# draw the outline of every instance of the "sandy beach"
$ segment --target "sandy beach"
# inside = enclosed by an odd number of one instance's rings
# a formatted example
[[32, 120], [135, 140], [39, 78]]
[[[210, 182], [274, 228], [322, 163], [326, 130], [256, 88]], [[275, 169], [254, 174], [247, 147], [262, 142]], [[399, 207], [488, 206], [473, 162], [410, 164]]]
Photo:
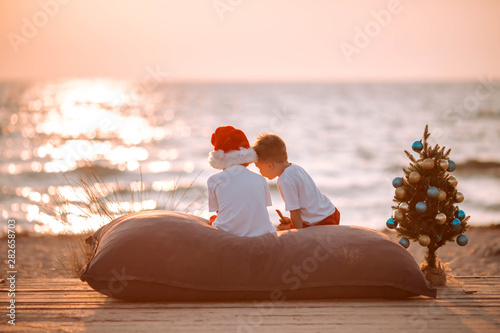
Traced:
[[[449, 243], [437, 250], [437, 257], [444, 263], [449, 263], [448, 268], [450, 268], [453, 276], [500, 276], [500, 224], [482, 227], [472, 227], [464, 234], [468, 235], [469, 241], [467, 245], [463, 247], [455, 243]], [[426, 248], [419, 245], [418, 242], [412, 242], [408, 249], [415, 259], [418, 264], [422, 263], [424, 259]], [[384, 231], [397, 241], [396, 232], [386, 230]]]
[[[16, 237], [16, 268], [18, 272], [18, 278], [57, 278], [74, 277], [74, 271], [71, 266], [73, 249], [76, 245], [81, 244], [81, 236], [60, 235], [56, 236], [31, 236], [23, 235]], [[454, 276], [500, 276], [500, 224], [486, 227], [471, 227], [466, 233], [469, 238], [469, 243], [464, 247], [459, 246], [455, 243], [449, 243], [437, 251], [438, 257], [444, 262], [448, 262]], [[416, 243], [411, 243], [409, 250], [419, 264], [424, 260], [425, 248]], [[7, 267], [6, 255], [2, 255], [2, 261], [0, 267], [0, 278], [5, 278]], [[1, 253], [7, 253], [7, 240], [2, 238], [0, 248]], [[385, 232], [396, 240], [396, 233], [385, 229]]]

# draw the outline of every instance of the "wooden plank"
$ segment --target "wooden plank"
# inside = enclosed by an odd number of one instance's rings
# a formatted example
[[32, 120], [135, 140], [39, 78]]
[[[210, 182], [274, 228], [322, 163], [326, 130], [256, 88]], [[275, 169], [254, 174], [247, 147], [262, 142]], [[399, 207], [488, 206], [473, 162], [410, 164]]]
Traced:
[[[83, 302], [81, 301], [58, 303], [54, 300], [45, 302], [32, 302], [16, 303], [19, 309], [35, 309], [40, 308], [51, 309], [68, 307], [75, 308], [86, 308], [98, 306], [102, 308], [141, 309], [201, 309], [220, 308], [225, 309], [234, 308], [238, 309], [243, 308], [248, 308], [250, 305], [244, 305], [210, 304], [202, 306], [198, 305], [190, 305], [180, 304], [182, 305], [160, 303], [158, 304], [131, 304], [113, 303], [109, 304], [104, 301], [93, 301], [91, 300]], [[299, 307], [305, 307], [316, 310], [321, 310], [325, 308], [339, 308], [347, 306], [354, 309], [363, 308], [380, 309], [384, 309], [392, 307], [396, 307], [405, 310], [413, 308], [422, 307], [441, 302], [452, 303], [456, 307], [500, 307], [500, 300], [490, 301], [480, 301], [462, 300], [458, 301], [450, 300], [438, 300], [434, 302], [425, 303], [399, 304], [388, 304], [380, 305], [377, 300], [361, 304], [351, 303], [331, 303], [324, 306], [311, 306], [301, 303]], [[274, 307], [287, 308], [294, 308], [298, 307], [286, 303], [282, 304], [278, 303]], [[252, 307], [267, 308], [273, 308], [273, 306], [264, 306], [257, 304]]]
[[[70, 303], [77, 301], [83, 302], [86, 301], [106, 301], [109, 303], [126, 303], [128, 302], [110, 298], [108, 297], [97, 293], [87, 292], [83, 293], [75, 292], [70, 293], [66, 292], [60, 293], [55, 292], [45, 293], [41, 292], [33, 293], [25, 293], [21, 292], [16, 294], [16, 302], [23, 303], [49, 302]], [[461, 293], [457, 293], [442, 295], [438, 295], [438, 300], [442, 299], [451, 300], [456, 300], [457, 302], [470, 300], [472, 295], [475, 300], [480, 300], [490, 302], [494, 302], [500, 300], [500, 295], [488, 293], [489, 294], [484, 294], [477, 292], [469, 294], [465, 292]], [[358, 302], [372, 302], [377, 301], [376, 304], [382, 306], [391, 300], [385, 300], [361, 299], [359, 300], [334, 300], [337, 302], [344, 302], [352, 304]], [[198, 304], [199, 307], [204, 307], [204, 304], [218, 304], [215, 302], [182, 302], [179, 304]], [[329, 300], [302, 300], [303, 304], [321, 304], [322, 301], [326, 302]], [[412, 298], [412, 305], [419, 301], [429, 301], [427, 298]], [[230, 306], [237, 306], [237, 302], [222, 302], [225, 304], [230, 304]], [[282, 304], [284, 307], [297, 301], [289, 301]], [[161, 302], [149, 302], [145, 304], [161, 304]], [[171, 304], [175, 304], [177, 302], [168, 302]], [[142, 304], [137, 302], [136, 302], [132, 304]], [[259, 302], [266, 302], [264, 301], [256, 301]]]
[[[189, 320], [166, 320], [159, 316], [153, 319], [140, 317], [135, 320], [120, 318], [111, 322], [107, 317], [102, 319], [98, 318], [90, 320], [84, 320], [65, 318], [58, 320], [51, 319], [47, 320], [38, 318], [29, 322], [23, 322], [16, 325], [17, 331], [26, 332], [28, 327], [31, 332], [34, 327], [46, 332], [57, 331], [69, 331], [74, 332], [81, 331], [104, 332], [112, 331], [127, 332], [214, 332], [325, 332], [394, 332], [398, 331], [417, 332], [498, 332], [498, 325], [490, 323], [480, 318], [469, 318], [465, 320], [460, 316], [450, 318], [444, 321], [439, 318], [410, 318], [388, 317], [381, 314], [375, 318], [368, 318], [364, 321], [354, 320], [360, 316], [351, 313], [351, 321], [333, 319], [329, 317], [321, 320], [315, 317], [315, 321], [304, 321], [304, 316], [298, 317], [291, 316], [280, 318], [242, 316], [238, 317], [214, 314], [206, 318], [201, 318], [197, 315], [179, 314], [180, 318], [189, 318]], [[214, 316], [220, 316], [221, 320], [215, 320]]]
[[[16, 293], [16, 299], [21, 302], [25, 302], [41, 300], [47, 299], [48, 300], [58, 300], [61, 302], [72, 301], [75, 299], [108, 299], [108, 297], [100, 294], [94, 293], [79, 294], [77, 293], [49, 293], [51, 294], [43, 293], [38, 293], [30, 294], [20, 292], [22, 293]], [[470, 295], [474, 295], [475, 299], [494, 300], [500, 298], [500, 294], [495, 294], [491, 293], [485, 294], [481, 294], [477, 292], [467, 293], [465, 291], [461, 294], [456, 294], [438, 295], [438, 299], [458, 299], [456, 300], [465, 299], [470, 299]], [[419, 298], [412, 298], [413, 301], [417, 301]], [[114, 299], [113, 299], [113, 301], [119, 301]]]
[[[424, 318], [428, 320], [436, 319], [449, 320], [455, 317], [461, 320], [464, 313], [469, 312], [471, 317], [483, 317], [482, 308], [474, 309], [454, 308], [450, 310], [445, 303], [438, 306], [415, 308], [410, 310], [393, 307], [375, 309], [368, 307], [354, 309], [331, 308], [333, 309], [324, 308], [320, 313], [315, 309], [301, 308], [269, 308], [265, 309], [253, 307], [230, 309], [232, 308], [217, 308], [200, 310], [186, 309], [125, 309], [119, 308], [105, 309], [95, 308], [83, 309], [79, 308], [75, 309], [68, 308], [58, 309], [34, 309], [21, 311], [23, 321], [31, 317], [36, 320], [42, 318], [46, 319], [64, 317], [73, 318], [98, 317], [103, 320], [122, 320], [126, 321], [155, 320], [155, 319], [180, 321], [184, 320], [191, 321], [193, 313], [198, 318], [208, 318], [207, 320], [217, 320], [214, 315], [238, 316], [263, 317], [276, 319], [280, 317], [309, 317], [301, 319], [302, 321], [332, 319], [339, 321], [353, 321], [352, 315], [360, 317], [355, 321], [370, 321], [376, 324], [381, 315], [385, 318]], [[498, 318], [492, 318], [492, 322], [499, 324]]]
[[[40, 313], [44, 314], [44, 318], [49, 317], [53, 318], [61, 316], [61, 317], [76, 318], [86, 315], [98, 316], [102, 319], [134, 321], [144, 319], [154, 319], [157, 315], [161, 315], [163, 320], [189, 321], [193, 319], [188, 315], [193, 313], [193, 308], [148, 309], [137, 309], [131, 308], [127, 309], [119, 308], [106, 309], [106, 311], [99, 311], [99, 308], [89, 309], [79, 309], [63, 308], [61, 312], [59, 309], [46, 310], [39, 312], [35, 309], [23, 311], [23, 316], [28, 317], [30, 313], [34, 318], [40, 318]], [[352, 321], [353, 309], [342, 307], [322, 308], [319, 313], [316, 309], [299, 306], [292, 308], [274, 307], [276, 308], [265, 308], [249, 306], [240, 308], [222, 308], [198, 309], [197, 318], [211, 318], [210, 320], [219, 320], [219, 317], [213, 318], [214, 315], [224, 314], [230, 316], [235, 316], [243, 314], [254, 317], [261, 316], [266, 317], [298, 317], [295, 311], [300, 310], [300, 317], [305, 317], [301, 320], [305, 322], [328, 318], [334, 315], [337, 321]], [[455, 308], [451, 311], [446, 304], [438, 304], [432, 306], [409, 308], [416, 311], [411, 312], [396, 306], [374, 309], [369, 306], [355, 309], [355, 314], [363, 315], [353, 319], [360, 322], [367, 321], [376, 322], [376, 318], [382, 315], [387, 318], [408, 318], [419, 317], [425, 313], [427, 319], [437, 318], [444, 316], [448, 319], [452, 317], [459, 317], [463, 315]], [[480, 315], [480, 312], [473, 314], [474, 315]]]
[[[77, 301], [83, 302], [87, 300], [92, 301], [96, 301], [105, 300], [109, 299], [106, 296], [102, 295], [91, 294], [87, 295], [69, 294], [65, 293], [65, 294], [52, 294], [37, 293], [39, 294], [29, 295], [16, 294], [16, 302], [23, 303], [50, 302], [69, 303]], [[455, 301], [459, 302], [462, 300], [470, 300], [470, 295], [464, 293], [464, 294], [449, 295], [445, 297], [441, 296], [437, 299], [457, 300]], [[494, 302], [500, 300], [500, 295], [494, 295], [488, 294], [486, 295], [475, 295], [474, 300], [481, 300], [490, 302]], [[414, 298], [413, 297], [412, 301], [417, 303], [418, 299]], [[111, 302], [120, 302], [117, 300], [112, 300]], [[381, 304], [379, 299], [377, 304]], [[376, 301], [374, 300], [366, 300], [369, 301]], [[199, 306], [203, 307], [202, 305]]]
[[[45, 293], [41, 292], [33, 293], [25, 293], [21, 292], [16, 294], [16, 300], [19, 304], [30, 303], [44, 303], [49, 302], [68, 303], [92, 301], [93, 302], [101, 302], [106, 301], [111, 304], [125, 302], [115, 299], [111, 299], [106, 296], [97, 293], [89, 292], [82, 293], [74, 292], [70, 293], [66, 292], [59, 293], [57, 292]], [[438, 299], [454, 300], [458, 303], [470, 300], [472, 295], [475, 301], [494, 302], [500, 301], [500, 294], [488, 293], [484, 294], [476, 292], [469, 294], [464, 292], [460, 293], [452, 293], [444, 295], [442, 294], [438, 296]], [[204, 303], [191, 303], [199, 307], [204, 307], [204, 304], [211, 304], [205, 306], [213, 306], [209, 301]], [[378, 306], [383, 306], [387, 300], [376, 300], [377, 307]], [[426, 300], [423, 298], [412, 298], [413, 305], [416, 302]], [[337, 302], [353, 302], [350, 300], [336, 300]], [[283, 304], [283, 306], [287, 306], [287, 304], [294, 304], [290, 301]], [[228, 306], [236, 306], [238, 305], [227, 302]], [[315, 304], [320, 304], [321, 300], [314, 300]], [[365, 300], [365, 302], [374, 302], [375, 300], [369, 300]], [[306, 304], [311, 304], [307, 301], [300, 301]], [[175, 304], [175, 302], [170, 302], [171, 304]], [[354, 307], [353, 303], [349, 305]], [[146, 303], [149, 304], [156, 304], [154, 303]], [[188, 301], [186, 304], [190, 304]]]
[[[61, 287], [59, 282], [52, 283], [52, 281], [49, 283], [32, 282], [28, 283], [22, 281], [16, 284], [16, 288], [19, 296], [36, 297], [37, 293], [39, 295], [49, 293], [54, 295], [59, 298], [61, 294], [66, 295], [89, 295], [97, 297], [107, 297], [98, 293], [97, 293], [87, 285], [78, 280], [76, 280], [66, 284], [64, 288]], [[467, 294], [475, 294], [477, 298], [481, 296], [488, 297], [495, 297], [500, 294], [500, 284], [495, 281], [492, 283], [472, 284], [467, 281], [466, 287], [458, 285], [438, 289], [438, 297], [462, 297]], [[9, 290], [4, 284], [0, 291], [1, 292], [5, 293]]]
[[[37, 288], [45, 290], [60, 289], [76, 289], [93, 290], [88, 284], [76, 278], [69, 278], [63, 279], [57, 278], [59, 279], [20, 279], [16, 281], [16, 285], [21, 286], [26, 289]], [[463, 284], [470, 285], [483, 285], [483, 284], [495, 286], [500, 290], [500, 276], [496, 277], [490, 277], [456, 277], [457, 285]], [[8, 284], [4, 283], [0, 283], [0, 290], [8, 289]], [[437, 289], [445, 289], [448, 287], [440, 287]]]

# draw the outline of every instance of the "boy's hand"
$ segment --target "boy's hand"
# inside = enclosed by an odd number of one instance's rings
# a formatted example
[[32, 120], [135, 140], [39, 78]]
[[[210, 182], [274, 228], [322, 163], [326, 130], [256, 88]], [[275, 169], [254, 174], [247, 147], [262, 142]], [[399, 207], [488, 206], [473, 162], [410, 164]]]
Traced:
[[280, 224], [289, 224], [291, 223], [291, 219], [282, 215], [282, 213], [278, 210], [276, 210], [276, 211], [280, 218]]
[[291, 229], [291, 227], [290, 223], [286, 224], [281, 223], [275, 228], [278, 230], [287, 230]]
[[287, 217], [283, 216], [279, 221], [280, 221], [280, 224], [289, 225], [291, 224], [291, 219]]
[[280, 218], [280, 224], [275, 228], [278, 230], [287, 230], [291, 229], [291, 219], [282, 215], [282, 213], [278, 210], [276, 210]]

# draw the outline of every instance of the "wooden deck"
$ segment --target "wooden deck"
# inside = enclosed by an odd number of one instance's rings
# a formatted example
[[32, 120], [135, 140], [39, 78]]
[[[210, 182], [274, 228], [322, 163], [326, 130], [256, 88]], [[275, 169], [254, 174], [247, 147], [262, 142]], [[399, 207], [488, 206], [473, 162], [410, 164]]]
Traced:
[[256, 332], [451, 332], [500, 332], [500, 277], [459, 277], [456, 284], [439, 289], [437, 299], [419, 297], [405, 300], [324, 300], [273, 302], [214, 302], [192, 303], [132, 303], [109, 298], [94, 291], [86, 284], [77, 279], [16, 280], [16, 326], [6, 324], [5, 306], [9, 300], [6, 283], [0, 285], [0, 296], [2, 305], [0, 331], [15, 332], [78, 332], [82, 331], [99, 332]]

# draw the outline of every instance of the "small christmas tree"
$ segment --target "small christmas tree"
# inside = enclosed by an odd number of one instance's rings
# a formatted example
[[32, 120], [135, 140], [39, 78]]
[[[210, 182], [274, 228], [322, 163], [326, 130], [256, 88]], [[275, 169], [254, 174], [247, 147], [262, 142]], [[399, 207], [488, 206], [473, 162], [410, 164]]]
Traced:
[[421, 268], [429, 282], [433, 285], [446, 285], [446, 265], [436, 258], [436, 250], [450, 241], [457, 241], [458, 245], [465, 246], [468, 240], [464, 233], [469, 227], [467, 223], [469, 217], [456, 205], [464, 200], [464, 195], [457, 191], [458, 180], [447, 173], [455, 170], [456, 164], [448, 158], [451, 149], [442, 148], [437, 145], [430, 147], [427, 141], [430, 135], [426, 124], [422, 141], [415, 141], [412, 146], [412, 150], [420, 154], [416, 159], [411, 153], [405, 150], [406, 154], [410, 160], [409, 168], [403, 169], [405, 177], [396, 177], [393, 181], [393, 185], [396, 189], [394, 201], [397, 205], [392, 207], [395, 211], [392, 217], [387, 220], [387, 226], [392, 229], [397, 229], [398, 235], [403, 237], [398, 242], [403, 246], [408, 249], [410, 239], [418, 242], [423, 246], [427, 247], [427, 254]]

